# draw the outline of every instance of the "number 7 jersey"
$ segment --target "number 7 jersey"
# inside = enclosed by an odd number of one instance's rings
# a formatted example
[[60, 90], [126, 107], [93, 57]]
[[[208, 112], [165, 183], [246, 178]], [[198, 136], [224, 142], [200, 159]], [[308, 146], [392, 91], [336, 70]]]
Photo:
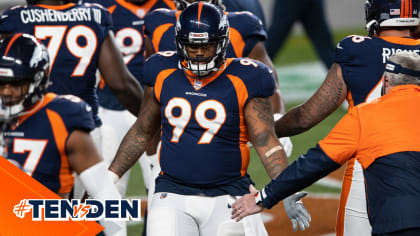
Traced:
[[98, 67], [99, 54], [102, 43], [107, 36], [112, 26], [112, 20], [107, 10], [95, 4], [76, 5], [72, 3], [60, 6], [32, 5], [14, 7], [4, 12], [0, 20], [0, 33], [17, 33], [19, 32], [31, 34], [42, 41], [47, 47], [50, 56], [51, 68], [49, 91], [59, 94], [70, 94], [78, 96], [88, 103], [92, 107], [95, 121], [98, 126], [101, 122], [96, 116], [98, 104], [98, 99], [96, 93], [96, 79], [95, 74]]
[[[166, 51], [153, 55], [146, 62], [144, 68], [144, 84], [153, 87], [155, 97], [161, 106], [162, 141], [160, 155], [161, 175], [168, 176], [174, 181], [189, 186], [208, 188], [228, 184], [237, 180], [246, 174], [250, 155], [247, 143], [249, 139], [244, 113], [245, 107], [253, 97], [268, 97], [273, 94], [275, 87], [273, 76], [269, 68], [260, 62], [245, 58], [227, 59], [226, 68], [205, 79], [194, 79], [178, 67], [179, 57], [172, 51]], [[244, 191], [249, 191], [246, 185]]]

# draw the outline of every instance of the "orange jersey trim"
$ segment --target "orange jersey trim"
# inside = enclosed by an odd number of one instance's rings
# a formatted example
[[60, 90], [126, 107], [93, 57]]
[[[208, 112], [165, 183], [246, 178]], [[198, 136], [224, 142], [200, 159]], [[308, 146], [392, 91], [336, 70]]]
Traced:
[[227, 76], [232, 83], [235, 89], [239, 106], [240, 128], [240, 132], [239, 145], [241, 153], [242, 160], [241, 169], [241, 176], [244, 176], [246, 173], [250, 158], [250, 152], [248, 147], [247, 142], [249, 138], [247, 127], [244, 116], [244, 109], [246, 101], [248, 98], [248, 92], [246, 86], [242, 80], [238, 77], [233, 75], [228, 74]]
[[117, 6], [118, 5], [113, 5], [107, 8], [110, 14], [114, 14], [113, 13], [115, 10]]
[[233, 48], [236, 57], [243, 57], [243, 51], [245, 47], [245, 43], [240, 32], [235, 29], [231, 27], [230, 28], [229, 39]]
[[161, 25], [154, 30], [152, 38], [153, 36], [152, 42], [155, 52], [159, 52], [159, 44], [162, 38], [164, 33], [167, 32], [168, 29], [174, 25], [175, 24], [170, 23], [166, 23], [166, 24]]
[[60, 115], [54, 111], [46, 108], [47, 115], [51, 125], [55, 141], [60, 154], [61, 162], [61, 167], [59, 172], [60, 186], [58, 193], [66, 193], [70, 192], [73, 186], [74, 179], [69, 163], [66, 151], [66, 141], [69, 135], [65, 125]]
[[344, 234], [345, 209], [350, 191], [352, 182], [354, 164], [356, 159], [352, 158], [347, 162], [347, 166], [345, 171], [345, 175], [343, 179], [342, 187], [341, 192], [340, 203], [339, 208], [337, 213], [336, 226], [336, 235], [339, 236], [343, 236]]
[[410, 38], [394, 37], [378, 37], [388, 42], [398, 44], [404, 45], [415, 46], [420, 44], [420, 40]]
[[[33, 106], [32, 110], [28, 111], [28, 113], [18, 118], [18, 122], [17, 123], [18, 125], [21, 124], [28, 118], [44, 107], [52, 101], [57, 95], [53, 93], [47, 93], [42, 100], [38, 102]], [[13, 130], [13, 127], [12, 128]]]
[[[203, 78], [199, 77], [198, 78], [195, 74], [188, 70], [184, 70], [184, 73], [192, 86], [197, 91], [204, 87], [213, 81], [221, 75], [224, 71], [230, 64], [233, 60], [235, 58], [227, 58], [225, 63], [220, 67], [218, 71], [208, 77]], [[194, 84], [196, 80], [200, 80], [202, 84], [201, 87], [197, 88], [194, 87]]]
[[172, 69], [167, 69], [160, 72], [157, 76], [154, 88], [155, 95], [158, 102], [160, 102], [160, 97], [163, 84], [165, 79], [169, 77], [176, 69], [174, 68], [170, 68]]
[[354, 107], [354, 102], [350, 91], [347, 92], [347, 96], [346, 98], [349, 105], [348, 110], [349, 111], [351, 111]]
[[[115, 0], [116, 2], [128, 10], [132, 12], [132, 13], [140, 18], [143, 18], [146, 14], [150, 12], [150, 11], [158, 1], [159, 0], [151, 0], [145, 1], [147, 2], [140, 6], [131, 3], [124, 0]], [[171, 4], [168, 0], [164, 0], [164, 2], [168, 5], [170, 9], [175, 9], [175, 3], [171, 1], [172, 2]], [[139, 10], [141, 10], [144, 12], [143, 16], [139, 16], [138, 13]]]
[[57, 10], [61, 10], [69, 8], [75, 6], [75, 4], [73, 3], [67, 3], [69, 4], [59, 5], [52, 5], [38, 4], [34, 5], [36, 6], [49, 9]]

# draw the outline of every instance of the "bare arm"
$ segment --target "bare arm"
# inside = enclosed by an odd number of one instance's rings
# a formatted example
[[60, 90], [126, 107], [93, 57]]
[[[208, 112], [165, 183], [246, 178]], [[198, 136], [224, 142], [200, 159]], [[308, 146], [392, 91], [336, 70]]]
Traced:
[[67, 141], [66, 145], [66, 149], [69, 161], [70, 167], [79, 174], [88, 168], [102, 161], [102, 158], [98, 152], [95, 144], [89, 133], [85, 131], [81, 130], [74, 130], [70, 135]]
[[150, 40], [147, 36], [144, 37], [145, 41], [145, 45], [146, 51], [145, 57], [146, 59], [150, 57], [151, 55], [155, 53], [154, 48], [153, 50], [152, 44]]
[[254, 146], [268, 174], [272, 179], [279, 175], [282, 170], [286, 168], [288, 164], [286, 155], [280, 143], [275, 135], [273, 127], [274, 123], [272, 111], [270, 102], [268, 98], [263, 98], [255, 97], [249, 101], [245, 108], [245, 112], [244, 113], [250, 139]]
[[153, 94], [153, 87], [145, 86], [145, 93], [140, 112], [136, 121], [130, 129], [122, 141], [115, 157], [109, 169], [121, 177], [132, 165], [134, 165], [146, 149], [148, 143], [160, 128], [160, 104], [156, 100]]
[[285, 137], [295, 135], [303, 132], [313, 127], [328, 116], [339, 107], [346, 97], [347, 93], [347, 87], [342, 76], [341, 68], [338, 64], [334, 63], [330, 69], [325, 80], [321, 86], [310, 99], [303, 104], [294, 108], [288, 112], [280, 119], [275, 123], [275, 130], [278, 137]]
[[276, 89], [274, 94], [270, 97], [270, 101], [272, 105], [274, 114], [275, 113], [282, 113], [282, 115], [285, 111], [284, 100], [281, 94], [278, 83], [278, 77], [274, 66], [272, 62], [265, 49], [264, 44], [260, 41], [253, 48], [248, 56], [249, 58], [260, 61], [268, 66], [272, 69], [276, 85]]
[[105, 39], [101, 47], [99, 61], [99, 69], [104, 80], [106, 85], [110, 87], [120, 103], [134, 115], [137, 116], [139, 112], [140, 108], [141, 101], [143, 94], [143, 90], [138, 82], [131, 74], [128, 70], [123, 60], [121, 53], [118, 49], [115, 43], [113, 35], [111, 31]]

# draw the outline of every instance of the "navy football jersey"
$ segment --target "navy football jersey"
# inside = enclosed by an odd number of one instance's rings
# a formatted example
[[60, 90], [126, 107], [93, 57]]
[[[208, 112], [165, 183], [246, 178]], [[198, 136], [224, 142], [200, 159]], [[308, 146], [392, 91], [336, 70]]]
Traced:
[[[250, 155], [247, 143], [249, 139], [247, 127], [244, 116], [244, 108], [253, 97], [270, 97], [274, 92], [275, 86], [271, 70], [265, 64], [246, 58], [227, 59], [226, 68], [205, 79], [195, 79], [186, 75], [183, 70], [178, 68], [179, 58], [174, 51], [165, 51], [153, 55], [146, 61], [144, 69], [144, 84], [154, 87], [154, 94], [161, 107], [162, 142], [160, 152], [161, 176], [168, 176], [175, 182], [183, 185], [206, 188], [219, 186], [228, 184], [246, 176]], [[241, 187], [240, 194], [247, 193], [249, 184]], [[171, 190], [159, 188], [159, 183], [157, 183], [156, 192]]]
[[[227, 57], [247, 57], [258, 41], [263, 41], [268, 37], [263, 27], [261, 20], [249, 12], [225, 12], [229, 21], [230, 31], [229, 40], [230, 38], [230, 43], [228, 46], [226, 54]], [[145, 33], [151, 42], [155, 52], [159, 51], [176, 50], [175, 39], [175, 24], [177, 19], [181, 12], [181, 11], [162, 9], [158, 9], [146, 15], [145, 22], [145, 27], [144, 29]]]
[[343, 78], [347, 86], [348, 92], [347, 99], [350, 105], [349, 109], [361, 103], [371, 101], [381, 95], [382, 81], [382, 76], [384, 72], [385, 65], [390, 56], [396, 52], [403, 51], [412, 51], [420, 54], [420, 40], [416, 40], [407, 38], [391, 37], [382, 37], [382, 38], [353, 35], [345, 38], [338, 43], [336, 50], [335, 62], [341, 66]]
[[[123, 55], [123, 59], [132, 75], [138, 80], [141, 86], [143, 82], [142, 79], [145, 48], [144, 43], [143, 27], [144, 25], [144, 18], [147, 13], [158, 8], [166, 8], [175, 9], [175, 3], [171, 0], [150, 0], [142, 5], [138, 5], [122, 0], [84, 0], [84, 2], [98, 3], [107, 8], [112, 17], [113, 23], [113, 31], [115, 35], [117, 45]], [[113, 94], [111, 89], [107, 87], [102, 80], [98, 88], [99, 104], [106, 108], [116, 110], [124, 110], [124, 108]]]
[[4, 131], [4, 137], [6, 142], [7, 158], [15, 160], [22, 166], [24, 171], [52, 191], [56, 193], [68, 193], [72, 189], [74, 181], [73, 172], [70, 166], [66, 152], [66, 142], [70, 134], [75, 130], [85, 130], [89, 132], [95, 127], [90, 106], [77, 97], [70, 95], [66, 95], [58, 96], [52, 93], [48, 93], [41, 102], [34, 106], [36, 110], [19, 118], [17, 125], [12, 127], [7, 127]]
[[57, 6], [37, 5], [18, 6], [10, 9], [4, 12], [0, 20], [0, 33], [16, 33], [21, 32], [31, 34], [43, 41], [47, 48], [50, 56], [51, 68], [49, 91], [59, 94], [73, 94], [85, 100], [92, 108], [95, 121], [98, 126], [101, 122], [97, 116], [98, 100], [96, 93], [96, 78], [95, 74], [98, 67], [99, 52], [103, 41], [107, 36], [112, 26], [112, 20], [107, 10], [97, 5], [89, 4], [81, 5], [69, 4]]

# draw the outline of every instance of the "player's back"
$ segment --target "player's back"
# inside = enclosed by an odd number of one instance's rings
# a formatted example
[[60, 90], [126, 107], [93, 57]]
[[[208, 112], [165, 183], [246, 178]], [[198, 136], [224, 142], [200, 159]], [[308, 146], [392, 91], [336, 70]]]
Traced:
[[[131, 74], [136, 78], [141, 85], [143, 85], [142, 77], [143, 75], [143, 65], [145, 58], [145, 51], [143, 27], [144, 27], [144, 18], [146, 14], [158, 8], [169, 8], [174, 9], [176, 4], [171, 0], [150, 0], [142, 5], [137, 5], [124, 0], [84, 0], [85, 3], [96, 3], [100, 4], [108, 10], [112, 17], [113, 23], [113, 30], [115, 37], [116, 44], [122, 53], [124, 61]], [[124, 110], [124, 108], [115, 97], [109, 87], [101, 81], [98, 91], [99, 101], [100, 105], [106, 108], [116, 110]]]
[[[209, 78], [199, 79], [185, 75], [184, 71], [178, 68], [179, 58], [173, 51], [166, 51], [153, 55], [145, 64], [145, 85], [154, 86], [154, 94], [161, 106], [162, 142], [160, 153], [160, 162], [163, 174], [161, 178], [168, 178], [177, 183], [188, 186], [210, 188], [223, 185], [227, 186], [245, 176], [250, 156], [247, 144], [248, 134], [244, 117], [244, 108], [252, 97], [267, 97], [273, 94], [275, 86], [269, 68], [263, 64], [247, 58], [228, 58], [226, 69], [217, 72]], [[243, 194], [246, 189], [247, 182], [236, 194]], [[156, 189], [164, 191], [170, 190]]]
[[7, 127], [4, 133], [8, 151], [7, 158], [12, 159], [18, 162], [26, 173], [56, 193], [69, 193], [74, 183], [73, 172], [70, 166], [66, 152], [66, 141], [70, 134], [76, 129], [91, 131], [95, 126], [92, 116], [90, 106], [77, 97], [70, 95], [57, 96], [56, 94], [48, 93], [40, 103], [34, 106], [36, 110], [19, 118], [17, 126]]
[[416, 40], [407, 38], [391, 37], [383, 37], [383, 38], [354, 35], [345, 38], [337, 45], [336, 54], [336, 63], [339, 63], [341, 67], [343, 78], [347, 86], [348, 92], [347, 99], [350, 105], [349, 109], [363, 102], [369, 102], [381, 95], [382, 82], [381, 79], [385, 68], [385, 64], [391, 55], [399, 51], [413, 51], [420, 54], [420, 40]]
[[[107, 36], [112, 26], [112, 20], [107, 10], [95, 4], [90, 4], [76, 5], [71, 3], [58, 6], [46, 5], [36, 5], [18, 6], [5, 11], [0, 21], [0, 33], [13, 33], [22, 32], [31, 34], [43, 41], [47, 47], [51, 61], [51, 70], [49, 91], [59, 94], [72, 94], [78, 96], [86, 101], [92, 107], [94, 116], [97, 112], [98, 103], [95, 89], [96, 83], [96, 79], [95, 74], [98, 67], [99, 57], [101, 46], [104, 40]], [[100, 124], [99, 118], [94, 117], [97, 124]]]
[[[227, 57], [244, 57], [248, 56], [252, 49], [253, 49], [257, 42], [266, 40], [267, 35], [260, 20], [250, 12], [225, 12], [228, 18], [230, 30], [230, 34], [229, 36], [230, 42], [227, 49], [226, 54]], [[145, 33], [151, 41], [153, 48], [155, 52], [159, 51], [176, 50], [175, 37], [175, 33], [174, 35], [176, 21], [181, 12], [181, 11], [162, 9], [157, 9], [146, 16], [145, 21]]]

